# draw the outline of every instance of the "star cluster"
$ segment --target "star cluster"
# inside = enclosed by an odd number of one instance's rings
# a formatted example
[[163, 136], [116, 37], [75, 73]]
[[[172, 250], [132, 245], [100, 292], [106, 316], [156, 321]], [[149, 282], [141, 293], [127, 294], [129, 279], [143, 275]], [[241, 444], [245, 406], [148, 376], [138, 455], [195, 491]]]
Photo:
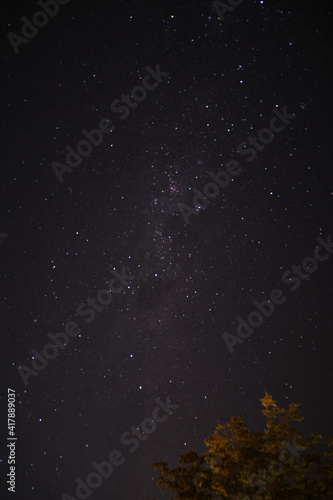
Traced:
[[[121, 450], [126, 461], [90, 495], [91, 500], [109, 498], [163, 498], [149, 465], [162, 460], [176, 466], [178, 456], [186, 450], [204, 451], [203, 439], [233, 415], [241, 415], [252, 429], [263, 427], [260, 402], [266, 388], [282, 407], [293, 401], [301, 403], [305, 431], [330, 432], [332, 417], [331, 279], [332, 257], [319, 265], [318, 270], [246, 340], [230, 354], [223, 333], [236, 334], [237, 316], [246, 316], [253, 308], [253, 301], [265, 300], [273, 289], [282, 287], [281, 274], [313, 253], [317, 236], [326, 239], [331, 232], [330, 137], [331, 48], [329, 40], [330, 2], [243, 2], [220, 19], [212, 2], [87, 2], [69, 2], [15, 54], [7, 32], [21, 33], [22, 15], [31, 20], [38, 7], [17, 0], [4, 7], [3, 46], [5, 91], [3, 95], [3, 150], [2, 225], [0, 230], [3, 336], [3, 398], [8, 386], [16, 391], [17, 458], [16, 499], [59, 499], [66, 493], [75, 498], [76, 477], [84, 480], [91, 471], [91, 463], [105, 461], [112, 450]], [[32, 366], [31, 349], [41, 352], [51, 334], [63, 331], [68, 321], [77, 321], [82, 331], [25, 386], [18, 371], [18, 365]], [[51, 163], [65, 161], [67, 144], [74, 148], [83, 137], [81, 131], [95, 129], [104, 117], [111, 117], [116, 128], [59, 182]], [[249, 162], [236, 150], [243, 141], [269, 125], [273, 109], [282, 111], [284, 106], [297, 117]], [[123, 270], [134, 277], [89, 324], [75, 314], [78, 305], [103, 289], [111, 291], [112, 270]], [[147, 66], [156, 69], [169, 73], [123, 120], [109, 108], [115, 99], [144, 84]], [[158, 400], [179, 406], [132, 452], [121, 441], [121, 436], [152, 416]], [[230, 160], [237, 161], [242, 169], [207, 207], [194, 206], [193, 198], [212, 179], [208, 173], [226, 169]], [[187, 225], [180, 206], [194, 209]], [[1, 466], [9, 468], [4, 452]], [[4, 480], [0, 491], [9, 495]]]

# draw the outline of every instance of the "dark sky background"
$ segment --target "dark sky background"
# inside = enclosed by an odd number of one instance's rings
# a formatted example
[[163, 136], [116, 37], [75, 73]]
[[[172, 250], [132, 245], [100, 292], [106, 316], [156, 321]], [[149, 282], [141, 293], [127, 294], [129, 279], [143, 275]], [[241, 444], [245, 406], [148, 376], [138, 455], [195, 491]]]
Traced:
[[[36, 2], [11, 1], [2, 6], [2, 91], [1, 242], [2, 392], [1, 490], [5, 498], [56, 500], [66, 493], [75, 498], [76, 477], [84, 480], [92, 470], [90, 463], [106, 461], [111, 450], [120, 450], [126, 461], [90, 495], [90, 500], [171, 498], [159, 490], [150, 464], [163, 460], [175, 467], [180, 454], [193, 448], [202, 453], [204, 439], [233, 415], [242, 415], [251, 429], [264, 429], [260, 400], [266, 388], [282, 407], [297, 401], [306, 420], [299, 427], [306, 434], [318, 428], [325, 436], [332, 433], [332, 303], [330, 291], [333, 254], [293, 293], [281, 274], [313, 255], [319, 235], [325, 240], [332, 232], [331, 138], [332, 56], [329, 38], [332, 5], [330, 1], [243, 1], [220, 21], [211, 1], [70, 1], [15, 54], [7, 35], [11, 31], [21, 36], [23, 15], [30, 20], [40, 8]], [[248, 317], [254, 300], [263, 301], [278, 287], [287, 299], [231, 354], [222, 334], [236, 334], [237, 316]], [[192, 216], [186, 225], [178, 204], [193, 206], [193, 187], [201, 191], [211, 179], [207, 172], [224, 169], [231, 158], [238, 161], [242, 170], [207, 208]], [[51, 166], [54, 161], [65, 164], [66, 146], [74, 148], [84, 138], [81, 129], [94, 130], [103, 118], [110, 118], [116, 128], [70, 173], [65, 173], [60, 184]], [[61, 332], [68, 321], [76, 321], [82, 331], [25, 386], [17, 366], [31, 366], [31, 349], [42, 352], [50, 334]], [[124, 269], [135, 278], [88, 324], [75, 313], [78, 305], [111, 285], [112, 269]], [[269, 125], [274, 109], [283, 110], [297, 115], [250, 163], [236, 151], [239, 144]], [[120, 440], [121, 435], [152, 416], [157, 399], [167, 400], [180, 406], [132, 453]], [[141, 84], [149, 66], [154, 69], [169, 73], [123, 121], [110, 107], [112, 102]], [[7, 492], [6, 403], [8, 387], [16, 391], [16, 495]]]

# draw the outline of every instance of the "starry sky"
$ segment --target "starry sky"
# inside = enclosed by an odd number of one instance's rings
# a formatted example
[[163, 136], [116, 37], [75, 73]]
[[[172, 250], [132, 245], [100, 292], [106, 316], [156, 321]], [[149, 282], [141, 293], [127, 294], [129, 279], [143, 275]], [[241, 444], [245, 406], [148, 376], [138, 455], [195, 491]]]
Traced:
[[[2, 402], [1, 491], [4, 498], [14, 498], [7, 490], [7, 388], [16, 391], [16, 500], [76, 498], [76, 477], [84, 481], [94, 470], [90, 463], [106, 461], [113, 450], [120, 452], [112, 474], [90, 493], [90, 500], [169, 498], [156, 487], [157, 474], [149, 468], [153, 462], [166, 461], [173, 466], [186, 450], [204, 451], [203, 439], [234, 415], [241, 415], [252, 429], [264, 429], [260, 400], [266, 388], [282, 407], [297, 401], [306, 420], [299, 427], [306, 434], [318, 428], [325, 436], [332, 432], [332, 309], [331, 290], [333, 251], [328, 243], [318, 251], [319, 240], [326, 243], [332, 234], [331, 135], [332, 56], [329, 35], [332, 8], [330, 0], [243, 1], [220, 17], [212, 2], [70, 0], [36, 32], [24, 28], [30, 38], [12, 38], [23, 36], [22, 25], [41, 9], [37, 2], [12, 1], [2, 7], [2, 152], [0, 249], [2, 340]], [[274, 307], [274, 312], [246, 338], [235, 340], [239, 316], [246, 320], [251, 312], [276, 289], [283, 291], [284, 303]], [[192, 199], [220, 172], [238, 164], [238, 174], [229, 177], [215, 198]], [[40, 372], [31, 367], [46, 344], [51, 344], [51, 358]], [[108, 128], [99, 144], [81, 143], [101, 122]], [[283, 130], [268, 134], [272, 118], [285, 112], [290, 116]], [[67, 346], [57, 347], [50, 335], [69, 331]], [[128, 435], [144, 423], [149, 430], [128, 444]], [[157, 407], [159, 423], [148, 424]], [[309, 274], [297, 268], [306, 258]], [[71, 150], [73, 169], [64, 160]], [[37, 24], [44, 24], [45, 16], [36, 16]], [[263, 142], [249, 144], [259, 135]], [[312, 258], [316, 250], [322, 261]], [[98, 143], [99, 133], [90, 140]], [[167, 401], [174, 409], [164, 409]]]

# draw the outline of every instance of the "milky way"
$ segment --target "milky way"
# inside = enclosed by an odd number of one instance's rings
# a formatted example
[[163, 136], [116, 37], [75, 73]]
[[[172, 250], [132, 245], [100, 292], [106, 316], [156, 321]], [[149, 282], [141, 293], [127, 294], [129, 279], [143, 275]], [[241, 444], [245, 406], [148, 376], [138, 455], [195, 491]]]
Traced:
[[[7, 33], [22, 34], [23, 17], [31, 20], [40, 5], [15, 1], [4, 7], [3, 43], [5, 89], [3, 117], [3, 214], [0, 235], [3, 335], [3, 399], [8, 387], [16, 391], [17, 458], [16, 499], [60, 499], [66, 493], [75, 498], [76, 478], [86, 479], [94, 462], [106, 460], [112, 450], [121, 450], [126, 461], [88, 497], [92, 500], [108, 498], [164, 498], [156, 485], [156, 473], [149, 468], [153, 462], [166, 460], [174, 467], [180, 454], [187, 450], [204, 451], [203, 439], [234, 415], [241, 415], [252, 429], [262, 429], [259, 400], [267, 389], [282, 407], [293, 401], [300, 402], [307, 432], [318, 428], [323, 435], [330, 432], [332, 419], [331, 283], [332, 257], [322, 263], [294, 294], [282, 280], [283, 273], [313, 254], [317, 239], [331, 235], [330, 136], [331, 51], [329, 43], [330, 3], [279, 1], [275, 6], [265, 1], [242, 2], [221, 19], [210, 2], [99, 2], [94, 5], [84, 0], [61, 5], [57, 14], [15, 53]], [[231, 353], [223, 337], [225, 332], [236, 336], [239, 316], [247, 318], [255, 301], [265, 301], [275, 287], [289, 293], [286, 301]], [[17, 367], [32, 366], [32, 349], [41, 353], [53, 334], [64, 332], [69, 321], [76, 321], [81, 330], [41, 371], [31, 376], [26, 387]], [[54, 161], [65, 164], [67, 147], [77, 148], [86, 131], [96, 129], [104, 118], [111, 118], [115, 127], [60, 181], [55, 174]], [[111, 290], [112, 270], [123, 271], [134, 277], [88, 324], [75, 311], [87, 298], [96, 299], [100, 290]], [[121, 436], [153, 415], [158, 399], [180, 406], [143, 439], [135, 452], [121, 442]], [[222, 170], [226, 171], [232, 161], [242, 168], [204, 209], [202, 201], [194, 207], [194, 197]], [[284, 111], [297, 116], [278, 132], [266, 131], [275, 113]], [[116, 112], [114, 108], [129, 100], [131, 92], [133, 101], [126, 105], [128, 112]], [[185, 221], [181, 206], [191, 208], [190, 223]], [[164, 72], [155, 88], [151, 73]], [[238, 147], [243, 142], [254, 149], [255, 154]], [[10, 495], [3, 480], [0, 491]], [[264, 147], [254, 145], [261, 136]], [[2, 464], [8, 473], [7, 457]]]

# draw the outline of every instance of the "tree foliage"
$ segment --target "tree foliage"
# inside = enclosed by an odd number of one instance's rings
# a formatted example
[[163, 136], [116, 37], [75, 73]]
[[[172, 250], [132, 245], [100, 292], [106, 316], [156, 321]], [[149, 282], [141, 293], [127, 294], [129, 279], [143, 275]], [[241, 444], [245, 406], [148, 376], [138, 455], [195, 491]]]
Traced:
[[[241, 417], [232, 417], [229, 423], [217, 426], [215, 432], [204, 442], [208, 450], [200, 456], [192, 450], [181, 455], [178, 466], [172, 470], [165, 462], [156, 463], [151, 467], [161, 473], [157, 481], [159, 487], [176, 493], [175, 500], [209, 500], [214, 499], [231, 500], [324, 500], [333, 498], [333, 438], [328, 438], [325, 443], [318, 431], [305, 438], [292, 423], [304, 420], [297, 410], [299, 404], [291, 403], [288, 409], [279, 408], [271, 395], [266, 392], [264, 398], [260, 400], [263, 406], [262, 413], [266, 418], [266, 429], [262, 432], [250, 431]], [[325, 451], [319, 453], [318, 446], [326, 445]]]

